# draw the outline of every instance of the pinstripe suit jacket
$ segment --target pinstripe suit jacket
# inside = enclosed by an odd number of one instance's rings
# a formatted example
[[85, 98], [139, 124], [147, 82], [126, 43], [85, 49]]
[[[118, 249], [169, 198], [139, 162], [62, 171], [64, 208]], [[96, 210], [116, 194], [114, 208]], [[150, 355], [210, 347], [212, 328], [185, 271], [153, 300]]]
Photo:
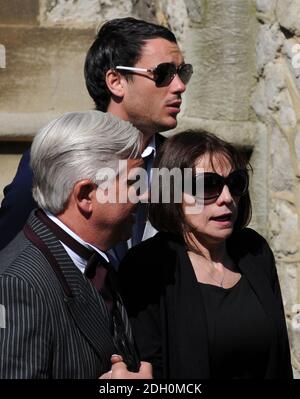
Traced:
[[[56, 274], [40, 250], [21, 232], [0, 254], [0, 302], [5, 308], [5, 315], [0, 326], [0, 378], [97, 378], [102, 374], [110, 369], [110, 358], [112, 354], [116, 353], [109, 328], [109, 315], [103, 299], [98, 292], [74, 264], [54, 234], [32, 213], [27, 223], [43, 241], [56, 259], [72, 293], [71, 298], [66, 295]], [[119, 306], [130, 340], [131, 333], [127, 317], [123, 307], [119, 302]]]

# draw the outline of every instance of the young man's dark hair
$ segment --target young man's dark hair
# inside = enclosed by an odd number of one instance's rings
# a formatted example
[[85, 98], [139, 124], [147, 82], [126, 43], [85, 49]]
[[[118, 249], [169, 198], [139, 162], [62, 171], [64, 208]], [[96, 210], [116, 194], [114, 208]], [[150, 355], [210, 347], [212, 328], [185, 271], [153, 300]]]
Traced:
[[[90, 95], [94, 100], [97, 110], [106, 112], [112, 94], [109, 90], [106, 84], [106, 74], [109, 69], [113, 69], [118, 65], [134, 66], [141, 56], [142, 49], [148, 39], [162, 38], [174, 43], [178, 43], [173, 33], [165, 27], [130, 17], [127, 18], [114, 19], [105, 23], [99, 31], [94, 42], [89, 50], [86, 58], [84, 71], [85, 75], [86, 85]], [[129, 74], [125, 74], [128, 80], [133, 77]]]

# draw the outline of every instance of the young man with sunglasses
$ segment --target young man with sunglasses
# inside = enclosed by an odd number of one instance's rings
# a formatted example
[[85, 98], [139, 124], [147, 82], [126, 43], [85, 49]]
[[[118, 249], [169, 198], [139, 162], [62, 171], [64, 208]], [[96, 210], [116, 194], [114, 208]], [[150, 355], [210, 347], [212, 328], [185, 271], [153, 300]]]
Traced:
[[[182, 97], [193, 71], [191, 64], [186, 64], [173, 33], [165, 27], [128, 17], [109, 21], [102, 26], [87, 55], [85, 66], [85, 76], [87, 88], [96, 105], [97, 110], [108, 112], [130, 122], [143, 133], [145, 150], [142, 155], [149, 175], [157, 149], [164, 140], [158, 133], [174, 128], [177, 124], [177, 116], [181, 109]], [[31, 193], [32, 181], [32, 173], [29, 166], [29, 155], [27, 152], [21, 161], [17, 174], [12, 184], [4, 189], [5, 196], [0, 209], [0, 231], [6, 233], [1, 233], [0, 244], [0, 249], [8, 243], [23, 226], [30, 212], [35, 206]], [[141, 205], [138, 210], [133, 231], [132, 246], [154, 233], [149, 224], [145, 225], [147, 208]], [[126, 252], [128, 243], [120, 243], [115, 252], [119, 260]]]
[[[178, 114], [181, 108], [182, 96], [193, 73], [192, 64], [186, 64], [173, 33], [165, 27], [130, 18], [111, 20], [103, 25], [87, 55], [85, 66], [85, 73], [87, 88], [98, 110], [106, 110], [123, 119], [128, 120], [143, 133], [145, 150], [142, 155], [148, 175], [149, 176], [157, 149], [164, 139], [159, 133], [176, 127]], [[151, 236], [156, 232], [146, 220], [147, 204], [140, 204], [137, 211], [135, 224], [133, 228], [133, 236], [128, 245], [134, 245]], [[115, 249], [114, 253], [120, 262], [127, 250], [127, 243], [120, 243]]]

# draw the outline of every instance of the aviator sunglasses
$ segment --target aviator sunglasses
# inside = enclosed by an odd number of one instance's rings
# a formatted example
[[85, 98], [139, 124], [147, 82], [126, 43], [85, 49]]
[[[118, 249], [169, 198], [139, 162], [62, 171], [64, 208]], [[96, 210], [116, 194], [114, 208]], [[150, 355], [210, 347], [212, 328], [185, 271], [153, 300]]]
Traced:
[[239, 169], [232, 172], [226, 177], [224, 177], [216, 173], [212, 172], [207, 172], [201, 173], [193, 177], [192, 193], [194, 196], [197, 194], [196, 187], [203, 187], [203, 200], [212, 200], [218, 198], [222, 192], [225, 185], [227, 186], [231, 194], [235, 196], [242, 196], [246, 194], [248, 190], [249, 183], [249, 179], [248, 174], [246, 171], [247, 170]]
[[115, 69], [118, 70], [122, 70], [134, 72], [148, 72], [153, 73], [153, 79], [155, 82], [156, 86], [160, 87], [169, 85], [176, 75], [177, 74], [183, 83], [186, 84], [188, 83], [191, 77], [193, 72], [193, 68], [191, 64], [183, 64], [177, 67], [175, 63], [171, 62], [159, 63], [156, 67], [150, 68], [143, 68], [120, 66], [116, 66]]

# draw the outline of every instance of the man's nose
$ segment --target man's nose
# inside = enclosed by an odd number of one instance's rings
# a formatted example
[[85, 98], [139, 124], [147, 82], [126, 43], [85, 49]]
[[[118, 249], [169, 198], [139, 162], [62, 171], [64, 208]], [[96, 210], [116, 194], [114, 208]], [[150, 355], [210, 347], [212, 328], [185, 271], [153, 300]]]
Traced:
[[171, 90], [174, 92], [178, 92], [182, 93], [185, 92], [186, 88], [186, 85], [183, 83], [178, 74], [176, 74], [172, 81], [170, 85], [171, 85]]

